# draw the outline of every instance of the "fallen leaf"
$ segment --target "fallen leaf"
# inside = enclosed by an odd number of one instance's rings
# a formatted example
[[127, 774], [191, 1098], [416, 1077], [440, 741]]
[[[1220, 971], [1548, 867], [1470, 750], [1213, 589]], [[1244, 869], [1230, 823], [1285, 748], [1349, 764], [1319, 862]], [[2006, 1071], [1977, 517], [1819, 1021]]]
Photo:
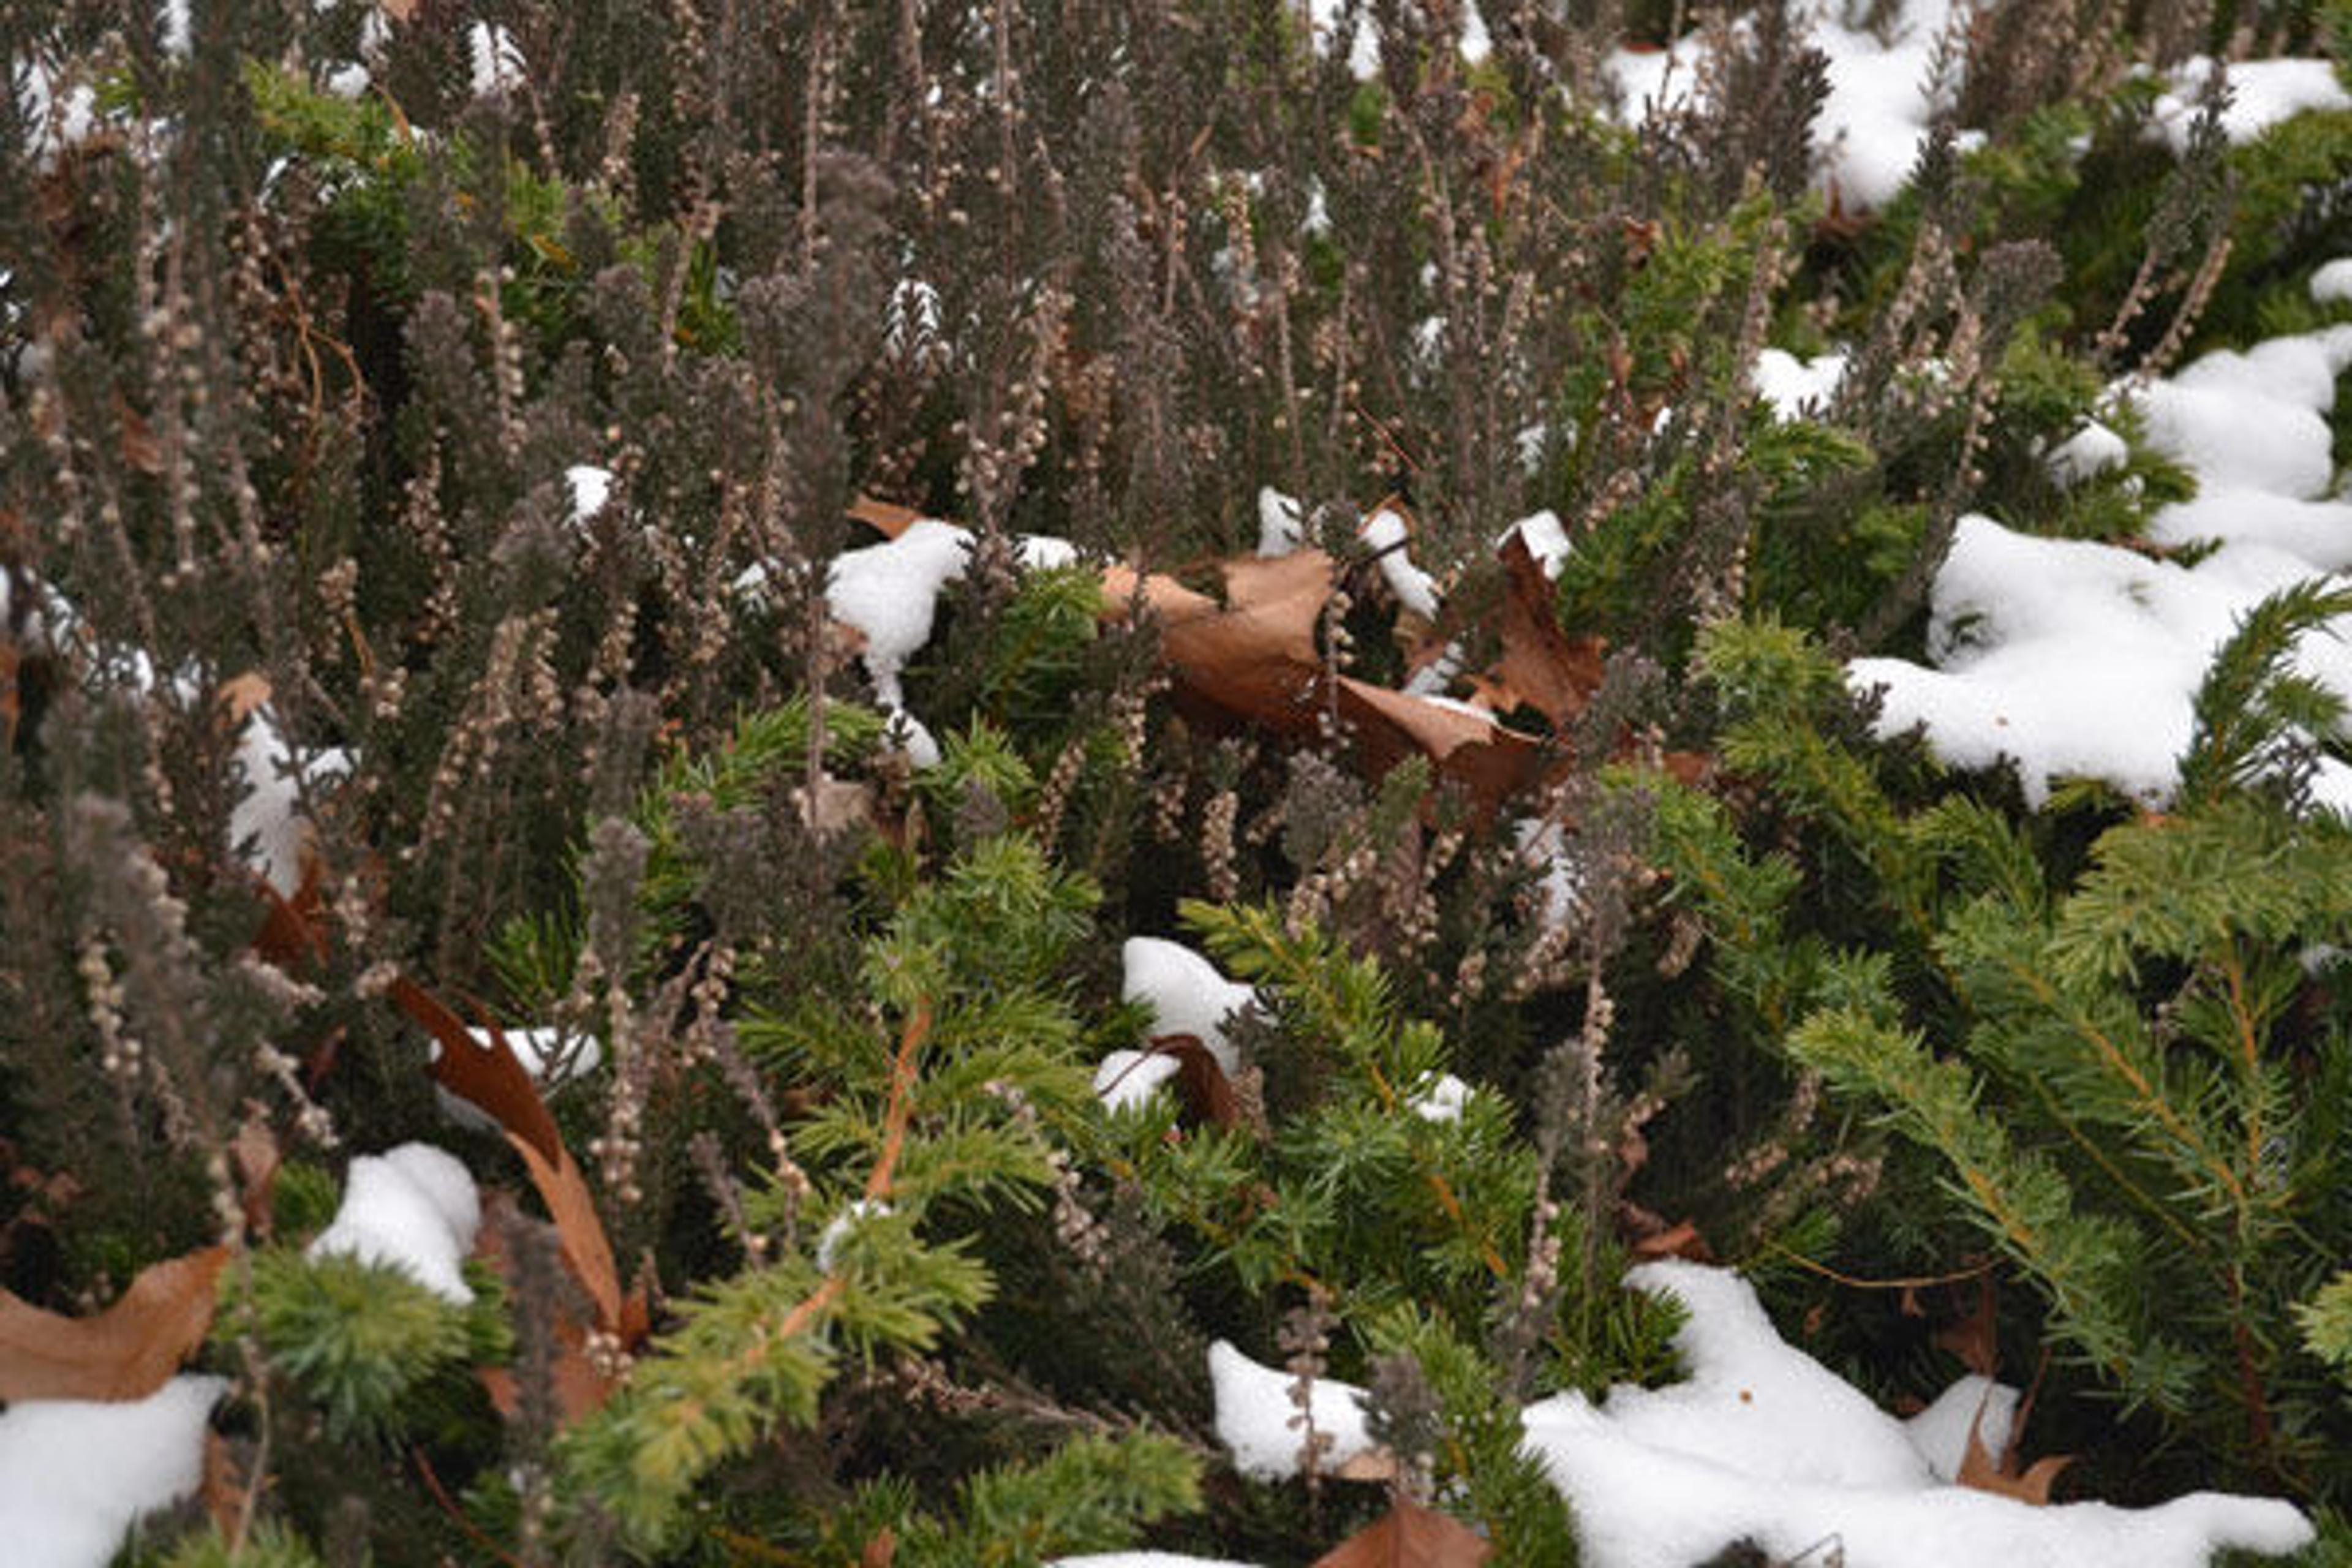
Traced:
[[1475, 1568], [1491, 1555], [1491, 1544], [1454, 1518], [1401, 1498], [1387, 1515], [1317, 1560], [1311, 1568]]
[[1990, 1271], [1978, 1275], [1976, 1302], [1966, 1316], [1935, 1331], [1933, 1343], [1954, 1353], [1969, 1371], [1990, 1380], [1998, 1375], [1999, 1363], [1996, 1285]]
[[1517, 531], [1511, 532], [1500, 554], [1507, 580], [1500, 613], [1502, 657], [1482, 689], [1498, 711], [1523, 704], [1540, 711], [1558, 731], [1583, 712], [1592, 692], [1601, 685], [1605, 668], [1605, 644], [1598, 637], [1570, 638], [1558, 623], [1551, 584]]
[[278, 1142], [257, 1105], [252, 1110], [232, 1141], [232, 1151], [242, 1190], [241, 1204], [246, 1226], [257, 1237], [268, 1237], [274, 1225], [274, 1181], [281, 1162]]
[[1199, 1118], [1221, 1127], [1237, 1126], [1243, 1119], [1238, 1097], [1217, 1058], [1196, 1036], [1186, 1034], [1155, 1037], [1149, 1044], [1150, 1053], [1172, 1057], [1178, 1064], [1177, 1081], [1189, 1106]]
[[162, 1385], [207, 1334], [215, 1311], [215, 1283], [229, 1255], [226, 1247], [214, 1246], [142, 1269], [119, 1300], [92, 1317], [75, 1320], [35, 1307], [0, 1289], [0, 1402], [30, 1399], [129, 1400], [145, 1398]]
[[294, 894], [289, 898], [257, 872], [250, 877], [251, 885], [265, 903], [264, 920], [250, 944], [257, 954], [288, 973], [298, 973], [312, 961], [324, 962], [329, 948], [324, 901], [320, 892], [319, 863], [307, 851], [302, 858], [302, 878]]
[[861, 494], [846, 510], [852, 520], [864, 522], [894, 540], [924, 515], [917, 510]]
[[1539, 755], [1536, 742], [1476, 713], [1348, 677], [1331, 678], [1315, 645], [1317, 624], [1334, 585], [1334, 563], [1320, 551], [1304, 550], [1274, 559], [1244, 558], [1223, 563], [1224, 604], [1160, 574], [1142, 575], [1118, 565], [1105, 572], [1104, 584], [1110, 615], [1119, 616], [1139, 601], [1157, 616], [1163, 658], [1175, 679], [1178, 698], [1195, 710], [1256, 723], [1296, 739], [1314, 739], [1328, 708], [1350, 728], [1369, 771], [1378, 773], [1415, 753], [1426, 755], [1487, 810], [1535, 777]]
[[2038, 1460], [2020, 1473], [1993, 1458], [1980, 1436], [1981, 1405], [1971, 1424], [1966, 1449], [1955, 1480], [1960, 1485], [2038, 1506], [2049, 1506], [2053, 1481], [2073, 1461], [2073, 1456], [2049, 1456]]
[[1630, 1249], [1636, 1258], [1646, 1260], [1672, 1258], [1704, 1263], [1712, 1263], [1715, 1256], [1692, 1221], [1685, 1220], [1671, 1226], [1634, 1240]]
[[[560, 1423], [567, 1426], [602, 1406], [615, 1384], [590, 1352], [589, 1333], [593, 1325], [580, 1318], [578, 1296], [562, 1291], [554, 1309], [554, 1352], [550, 1365], [551, 1392]], [[509, 1226], [514, 1224], [553, 1231], [551, 1224], [520, 1214], [510, 1193], [496, 1189], [485, 1196], [485, 1221], [478, 1232], [474, 1254], [513, 1289], [513, 1267], [508, 1245]], [[514, 1420], [521, 1405], [519, 1381], [510, 1366], [477, 1368], [477, 1376], [502, 1417]]]
[[1353, 1452], [1344, 1462], [1327, 1472], [1332, 1478], [1348, 1481], [1386, 1482], [1394, 1480], [1400, 1473], [1400, 1467], [1393, 1452], [1384, 1447], [1376, 1446]]
[[886, 1525], [866, 1542], [861, 1551], [859, 1562], [860, 1568], [890, 1568], [894, 1562], [898, 1540], [893, 1530]]
[[208, 1426], [205, 1432], [199, 1496], [217, 1533], [225, 1540], [235, 1540], [239, 1521], [246, 1517], [247, 1485], [227, 1442], [217, 1430]]
[[272, 688], [266, 676], [257, 671], [247, 671], [224, 680], [215, 695], [221, 707], [226, 730], [233, 734], [271, 696]]
[[394, 980], [389, 992], [396, 1005], [437, 1039], [444, 1048], [430, 1068], [436, 1083], [495, 1119], [522, 1159], [557, 1227], [565, 1260], [596, 1305], [601, 1327], [630, 1345], [642, 1339], [650, 1323], [642, 1291], [624, 1295], [606, 1234], [583, 1175], [565, 1147], [531, 1078], [495, 1025], [488, 1026], [488, 1045], [482, 1044], [449, 1007], [404, 975]]
[[121, 442], [121, 451], [125, 461], [138, 472], [152, 477], [162, 474], [164, 465], [163, 449], [149, 421], [119, 393], [114, 397]]

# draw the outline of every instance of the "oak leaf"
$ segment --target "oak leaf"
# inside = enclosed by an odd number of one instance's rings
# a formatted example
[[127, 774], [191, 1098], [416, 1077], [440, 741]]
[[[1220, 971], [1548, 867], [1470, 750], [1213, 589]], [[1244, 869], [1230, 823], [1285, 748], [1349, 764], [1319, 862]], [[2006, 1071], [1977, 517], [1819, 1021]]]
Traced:
[[389, 990], [394, 1004], [438, 1040], [443, 1049], [430, 1069], [439, 1085], [496, 1120], [520, 1157], [558, 1229], [563, 1258], [597, 1307], [601, 1327], [630, 1344], [641, 1340], [650, 1324], [642, 1292], [623, 1293], [608, 1239], [583, 1173], [568, 1152], [531, 1077], [494, 1024], [487, 1028], [488, 1045], [478, 1039], [447, 1005], [406, 977], [395, 977]]
[[88, 1318], [69, 1318], [35, 1307], [0, 1289], [0, 1402], [36, 1399], [122, 1401], [144, 1398], [162, 1386], [208, 1332], [214, 1315], [215, 1281], [229, 1255], [226, 1247], [215, 1246], [150, 1266], [137, 1276], [121, 1298], [103, 1311]]
[[1153, 1037], [1148, 1048], [1151, 1054], [1171, 1057], [1178, 1065], [1177, 1081], [1188, 1105], [1199, 1118], [1220, 1127], [1234, 1127], [1244, 1120], [1239, 1099], [1220, 1062], [1198, 1037], [1187, 1033]]
[[2047, 1456], [2019, 1471], [2015, 1468], [2014, 1446], [2006, 1459], [1995, 1459], [1979, 1435], [1982, 1408], [1971, 1423], [1967, 1446], [1956, 1477], [1957, 1484], [2038, 1506], [2050, 1505], [2052, 1487], [2059, 1475], [2073, 1462], [2073, 1456]]
[[1491, 1555], [1492, 1545], [1457, 1520], [1401, 1498], [1387, 1515], [1317, 1560], [1311, 1568], [1476, 1568]]

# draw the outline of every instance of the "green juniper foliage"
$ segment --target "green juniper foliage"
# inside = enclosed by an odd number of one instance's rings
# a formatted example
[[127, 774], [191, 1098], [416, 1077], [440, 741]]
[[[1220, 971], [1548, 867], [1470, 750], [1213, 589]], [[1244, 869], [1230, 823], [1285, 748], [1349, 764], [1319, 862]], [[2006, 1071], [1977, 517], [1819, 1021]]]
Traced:
[[[145, 0], [35, 0], [0, 7], [0, 1289], [67, 1316], [100, 1310], [151, 1263], [226, 1244], [220, 1300], [191, 1368], [226, 1376], [214, 1492], [143, 1521], [131, 1560], [175, 1564], [1034, 1563], [1128, 1546], [1301, 1565], [1405, 1497], [1469, 1521], [1509, 1564], [1575, 1561], [1572, 1510], [1516, 1440], [1527, 1400], [1674, 1378], [1673, 1310], [1619, 1287], [1636, 1249], [1704, 1248], [1756, 1280], [1785, 1331], [1891, 1408], [1949, 1384], [1946, 1300], [1860, 1286], [1958, 1274], [1993, 1291], [2003, 1376], [2036, 1375], [2032, 1449], [2076, 1453], [2081, 1494], [2126, 1503], [2227, 1483], [2322, 1510], [2317, 1562], [2345, 1553], [2352, 1369], [2352, 834], [2311, 798], [2347, 746], [2341, 698], [2296, 661], [2352, 604], [2324, 584], [2275, 595], [2214, 655], [2175, 802], [2156, 814], [2084, 783], [2033, 810], [2005, 773], [1945, 771], [1847, 689], [1843, 657], [1922, 652], [1927, 592], [1964, 514], [2037, 535], [2139, 545], [2194, 482], [2112, 384], [2350, 317], [2307, 284], [2351, 247], [2347, 110], [2316, 110], [2231, 146], [2212, 90], [2176, 153], [2154, 105], [2189, 58], [2352, 49], [2345, 0], [1981, 5], [1937, 47], [1942, 107], [1905, 192], [1869, 214], [1816, 184], [1828, 68], [1795, 3], [1481, 5], [1485, 56], [1459, 49], [1465, 5], [1351, 4], [1322, 37], [1291, 2], [195, 4], [185, 44]], [[1280, 498], [1334, 563], [1286, 727], [1245, 722], [1103, 569], [1113, 562], [1216, 594]], [[463, 1308], [386, 1267], [308, 1257], [351, 1156], [424, 1137], [461, 1157], [490, 1198]], [[1287, 1372], [1364, 1385], [1392, 1479], [1244, 1479], [1219, 1443], [1206, 1361], [1216, 1339]], [[940, 757], [921, 766], [827, 590], [841, 552], [877, 543], [861, 493], [958, 523], [972, 545], [899, 678]], [[446, 1120], [402, 982], [559, 1047], [538, 1089], [576, 1179], [549, 1205], [509, 1139]], [[1258, 997], [1155, 1094], [1112, 1112], [1089, 1079], [1160, 1026], [1121, 971], [1133, 935], [1192, 940]], [[1501, 784], [1433, 742], [1374, 773], [1343, 720], [1338, 679], [1393, 694], [1477, 689], [1527, 742]], [[1719, 52], [1638, 132], [1612, 114], [1612, 53], [1685, 28]], [[1444, 605], [1409, 614], [1357, 520], [1387, 496]], [[1782, 412], [1755, 393], [1763, 351], [1849, 355], [1833, 395]], [[239, 804], [282, 784], [305, 824], [265, 887]], [[1570, 540], [1541, 587], [1496, 556], [1497, 535], [1546, 509]], [[2049, 455], [2095, 418], [2124, 441], [2120, 464], [2062, 481]], [[607, 1321], [576, 1255], [593, 1239], [649, 1323]], [[1827, 8], [1885, 37], [1899, 5]]]

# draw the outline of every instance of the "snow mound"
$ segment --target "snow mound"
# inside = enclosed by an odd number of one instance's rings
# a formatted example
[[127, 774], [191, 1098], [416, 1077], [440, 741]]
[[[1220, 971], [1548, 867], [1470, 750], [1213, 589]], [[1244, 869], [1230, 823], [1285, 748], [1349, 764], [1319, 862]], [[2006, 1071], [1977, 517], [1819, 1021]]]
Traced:
[[[1948, 0], [1909, 0], [1885, 37], [1841, 24], [1839, 8], [1816, 6], [1808, 39], [1828, 58], [1829, 95], [1812, 128], [1819, 163], [1816, 184], [1849, 211], [1880, 208], [1904, 187], [1937, 109], [1928, 91], [1937, 41], [1950, 19]], [[1701, 35], [1692, 33], [1669, 50], [1617, 50], [1607, 66], [1622, 97], [1625, 117], [1637, 130], [1658, 111], [1684, 107], [1706, 68], [1706, 44]]]
[[[1297, 1474], [1306, 1429], [1292, 1396], [1297, 1379], [1286, 1372], [1256, 1363], [1221, 1339], [1211, 1346], [1209, 1356], [1218, 1438], [1227, 1447], [1237, 1472], [1254, 1479], [1275, 1481]], [[1364, 1420], [1364, 1390], [1333, 1379], [1315, 1379], [1309, 1399], [1315, 1434], [1332, 1439], [1318, 1460], [1318, 1469], [1330, 1470], [1374, 1447]]]
[[1757, 392], [1780, 419], [1788, 420], [1801, 417], [1811, 408], [1825, 405], [1835, 393], [1846, 371], [1850, 355], [1843, 350], [1832, 351], [1804, 361], [1784, 351], [1767, 348], [1759, 354], [1752, 374]]
[[2316, 304], [2352, 303], [2352, 256], [2332, 260], [2316, 268], [2308, 282], [2309, 297]]
[[1670, 1260], [1630, 1270], [1629, 1284], [1681, 1300], [1690, 1314], [1676, 1341], [1693, 1376], [1662, 1391], [1617, 1387], [1599, 1407], [1572, 1393], [1528, 1407], [1526, 1440], [1572, 1503], [1584, 1562], [1593, 1568], [1685, 1568], [1745, 1538], [1782, 1561], [1834, 1544], [1847, 1568], [2073, 1568], [2082, 1563], [2132, 1563], [2135, 1568], [2199, 1568], [2229, 1547], [2281, 1555], [2311, 1542], [2315, 1531], [2299, 1511], [2283, 1501], [2199, 1492], [2143, 1510], [2085, 1503], [2040, 1507], [1943, 1481], [1954, 1423], [1982, 1401], [1990, 1426], [1993, 1385], [1968, 1379], [1907, 1428], [1776, 1334], [1748, 1284], [1729, 1272]]
[[381, 1155], [354, 1157], [348, 1171], [343, 1201], [331, 1225], [310, 1244], [309, 1257], [344, 1255], [398, 1269], [442, 1298], [461, 1306], [474, 1298], [462, 1278], [461, 1263], [472, 1247], [480, 1221], [479, 1196], [471, 1174], [451, 1153], [428, 1144], [411, 1142]]
[[1098, 1065], [1092, 1080], [1092, 1089], [1108, 1110], [1115, 1111], [1145, 1105], [1159, 1088], [1178, 1075], [1181, 1065], [1174, 1056], [1164, 1053], [1124, 1049], [1108, 1052]]
[[[935, 765], [941, 754], [929, 730], [905, 707], [901, 679], [907, 661], [929, 640], [935, 622], [938, 595], [950, 584], [962, 579], [976, 538], [969, 530], [934, 519], [919, 519], [893, 540], [842, 552], [827, 566], [826, 596], [832, 617], [857, 630], [865, 638], [863, 658], [877, 701], [890, 721], [889, 737], [919, 768]], [[1076, 550], [1067, 540], [1026, 534], [1016, 541], [1017, 557], [1026, 570], [1067, 566], [1076, 560]], [[737, 590], [756, 598], [765, 588], [768, 572], [757, 563], [737, 580]]]
[[197, 1489], [203, 1470], [204, 1436], [209, 1412], [229, 1385], [224, 1377], [181, 1374], [142, 1400], [119, 1402], [32, 1400], [16, 1402], [0, 1414], [0, 1535], [5, 1535], [6, 1561], [16, 1568], [107, 1568], [128, 1531], [140, 1516], [167, 1509]]
[[[1950, 764], [1975, 769], [2013, 760], [2030, 803], [2041, 805], [2055, 780], [2100, 778], [2151, 805], [2164, 803], [2178, 786], [2178, 761], [2194, 736], [2193, 700], [2214, 654], [2260, 599], [2297, 584], [2352, 567], [2352, 502], [2325, 496], [2333, 478], [2328, 421], [2336, 377], [2352, 364], [2352, 327], [2341, 326], [2207, 355], [2168, 381], [2124, 392], [2145, 418], [2150, 443], [2196, 471], [2200, 497], [2159, 510], [2147, 531], [2158, 545], [2210, 547], [2193, 567], [2105, 544], [2021, 535], [1980, 515], [1964, 517], [1930, 591], [1929, 668], [1891, 658], [1853, 660], [1848, 677], [1856, 689], [1885, 688], [1878, 731], [1886, 737], [1922, 724], [1936, 752]], [[2295, 660], [2302, 672], [2352, 699], [2352, 653], [2340, 625], [2303, 640]], [[2352, 810], [2352, 768], [2327, 759], [2314, 780], [2314, 799], [2339, 810]]]
[[1239, 1068], [1238, 1054], [1222, 1026], [1228, 1016], [1255, 1005], [1252, 987], [1226, 980], [1207, 959], [1181, 943], [1159, 938], [1131, 937], [1123, 945], [1122, 1000], [1145, 1004], [1152, 1009], [1154, 1036], [1188, 1035], [1197, 1037], [1228, 1075]]
[[[2352, 109], [2352, 99], [2336, 78], [2332, 61], [2313, 58], [2286, 58], [2232, 62], [2226, 76], [2233, 96], [2221, 116], [2223, 137], [2232, 146], [2253, 141], [2273, 127], [2307, 110]], [[2186, 152], [2204, 88], [2215, 67], [2212, 59], [2199, 55], [2176, 67], [2168, 75], [2169, 88], [2158, 100], [2154, 111], [2155, 127], [2177, 156]]]

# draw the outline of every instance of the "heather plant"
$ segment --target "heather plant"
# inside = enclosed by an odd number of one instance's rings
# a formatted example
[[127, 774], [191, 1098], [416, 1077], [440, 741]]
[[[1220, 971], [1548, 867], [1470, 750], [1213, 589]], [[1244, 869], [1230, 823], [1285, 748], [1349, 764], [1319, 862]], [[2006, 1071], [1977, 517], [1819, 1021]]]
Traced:
[[[1916, 651], [1928, 589], [1964, 514], [2073, 539], [2131, 540], [2192, 487], [2110, 384], [2343, 312], [2305, 284], [2345, 248], [2342, 110], [2227, 145], [2217, 76], [2179, 152], [2152, 132], [2157, 68], [2345, 45], [2342, 5], [1981, 4], [1937, 46], [1939, 124], [1901, 197], [1872, 214], [1816, 185], [1829, 66], [1800, 5], [1487, 4], [1474, 60], [1458, 4], [1346, 3], [1327, 29], [1286, 0], [992, 5], [55, 4], [0, 12], [0, 1288], [84, 1319], [191, 1258], [219, 1303], [170, 1357], [232, 1378], [203, 1496], [141, 1526], [139, 1562], [1034, 1563], [1134, 1543], [1303, 1563], [1396, 1505], [1471, 1521], [1502, 1563], [1570, 1561], [1570, 1509], [1517, 1437], [1529, 1399], [1672, 1376], [1672, 1311], [1618, 1287], [1629, 1257], [1707, 1253], [1741, 1268], [1838, 1370], [1892, 1404], [1950, 1371], [1871, 1278], [2009, 1281], [1995, 1331], [2006, 1373], [2053, 1353], [2039, 1423], [2115, 1499], [2221, 1478], [2340, 1505], [2345, 1363], [2341, 831], [2305, 797], [2341, 717], [2287, 653], [2343, 596], [2313, 591], [2264, 605], [2216, 663], [2169, 813], [2079, 785], [2045, 808], [1875, 737], [1827, 650]], [[355, 1257], [312, 1255], [348, 1159], [421, 1137], [457, 1152], [489, 1195], [466, 1306]], [[1205, 1368], [1212, 1343], [1368, 1389], [1381, 1476], [1234, 1468]], [[1177, 624], [1181, 592], [1246, 621], [1234, 582], [1283, 518], [1329, 568], [1280, 666], [1298, 689], [1225, 702]], [[837, 561], [906, 523], [905, 508], [969, 534], [911, 653], [846, 626]], [[1258, 999], [1229, 1018], [1230, 1071], [1121, 995], [1123, 940], [1194, 940]], [[1429, 719], [1463, 689], [1506, 719], [1512, 749], [1483, 773], [1439, 742], [1380, 747], [1341, 693]], [[1612, 51], [1703, 43], [1690, 93], [1628, 130]], [[1762, 353], [1846, 351], [1844, 380], [1803, 410], [1757, 397]], [[1177, 1082], [1113, 1112], [1088, 1075], [1122, 1048], [1180, 1058]], [[2122, 461], [2062, 483], [2048, 454], [2095, 418], [2124, 439]], [[1542, 560], [1497, 536], [1548, 510], [1569, 542]], [[1902, 8], [1856, 0], [1835, 19], [1887, 37]]]

